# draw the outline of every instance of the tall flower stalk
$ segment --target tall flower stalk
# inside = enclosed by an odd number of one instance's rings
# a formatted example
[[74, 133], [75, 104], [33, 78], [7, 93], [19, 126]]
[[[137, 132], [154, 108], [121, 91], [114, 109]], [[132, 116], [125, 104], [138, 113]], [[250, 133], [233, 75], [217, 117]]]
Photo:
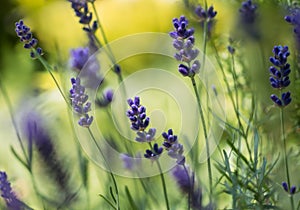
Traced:
[[118, 210], [120, 209], [119, 192], [116, 180], [114, 175], [106, 159], [104, 154], [93, 133], [90, 127], [93, 121], [93, 116], [90, 116], [89, 113], [91, 110], [91, 102], [88, 101], [88, 95], [85, 90], [85, 87], [81, 85], [81, 81], [79, 77], [76, 77], [71, 79], [72, 87], [70, 90], [70, 94], [71, 104], [74, 111], [78, 116], [79, 117], [78, 124], [83, 127], [87, 128], [90, 135], [104, 161], [106, 166], [109, 170], [110, 175], [112, 179], [115, 190], [115, 193], [117, 198], [114, 206], [108, 199], [103, 196], [103, 197], [113, 208]]
[[154, 128], [149, 128], [148, 131], [146, 129], [148, 126], [150, 122], [150, 118], [146, 116], [146, 108], [140, 104], [140, 98], [136, 96], [134, 99], [128, 99], [127, 101], [130, 108], [126, 113], [131, 123], [131, 129], [136, 132], [137, 135], [135, 140], [142, 143], [148, 143], [148, 144], [150, 148], [145, 151], [144, 157], [153, 161], [157, 164], [160, 174], [163, 189], [166, 206], [167, 209], [169, 210], [170, 208], [167, 190], [166, 184], [163, 172], [161, 166], [159, 162], [159, 157], [162, 153], [164, 148], [160, 147], [156, 142], [153, 146], [151, 142], [155, 140], [156, 129]]
[[42, 48], [36, 46], [39, 44], [37, 39], [33, 37], [31, 30], [27, 25], [25, 25], [23, 20], [19, 20], [19, 21], [15, 23], [15, 31], [20, 40], [23, 44], [24, 48], [30, 50], [30, 54], [31, 58], [37, 58], [48, 72], [52, 78], [56, 85], [60, 93], [67, 104], [69, 104], [67, 99], [62, 89], [53, 73], [53, 67], [41, 56], [44, 54]]
[[[290, 72], [291, 72], [289, 63], [287, 63], [287, 59], [290, 54], [288, 46], [282, 46], [281, 45], [273, 47], [273, 52], [274, 56], [270, 58], [270, 62], [274, 65], [270, 67], [270, 80], [271, 86], [279, 91], [279, 98], [276, 94], [272, 94], [270, 98], [274, 103], [274, 104], [280, 108], [280, 117], [281, 137], [283, 144], [284, 159], [285, 165], [287, 184], [290, 189], [291, 186], [289, 167], [287, 153], [286, 137], [285, 133], [284, 116], [284, 110], [283, 110], [286, 106], [290, 104], [291, 100], [291, 94], [289, 91], [283, 92], [284, 89], [289, 86], [290, 82], [289, 77]], [[293, 210], [295, 209], [294, 204], [293, 196], [290, 196], [291, 208]]]
[[[209, 193], [210, 203], [212, 200], [212, 173], [210, 156], [210, 152], [208, 138], [206, 123], [199, 93], [195, 79], [195, 75], [199, 73], [200, 67], [200, 62], [196, 59], [200, 51], [194, 48], [195, 39], [193, 35], [195, 30], [192, 28], [187, 28], [188, 24], [188, 21], [184, 15], [179, 18], [173, 18], [173, 25], [175, 30], [169, 33], [173, 40], [173, 46], [177, 51], [174, 56], [176, 60], [183, 62], [179, 65], [178, 70], [184, 77], [189, 77], [191, 81], [193, 87], [197, 102], [201, 120], [206, 146], [207, 161], [208, 165], [209, 189]], [[198, 142], [196, 142], [196, 158], [195, 162], [198, 162], [198, 157], [199, 153]]]

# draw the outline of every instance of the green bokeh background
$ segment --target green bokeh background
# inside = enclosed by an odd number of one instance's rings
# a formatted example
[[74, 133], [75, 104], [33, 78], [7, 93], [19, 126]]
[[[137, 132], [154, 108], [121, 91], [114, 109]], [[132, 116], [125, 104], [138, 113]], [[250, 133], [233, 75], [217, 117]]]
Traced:
[[[38, 61], [29, 59], [29, 52], [23, 48], [15, 34], [14, 29], [15, 22], [22, 18], [31, 28], [34, 34], [39, 40], [39, 44], [45, 51], [44, 57], [51, 63], [59, 62], [59, 71], [63, 75], [61, 82], [69, 89], [66, 78], [73, 74], [68, 67], [69, 53], [71, 49], [83, 46], [88, 42], [72, 10], [69, 2], [61, 0], [39, 0], [33, 1], [9, 0], [2, 3], [0, 10], [0, 25], [1, 29], [0, 38], [0, 66], [1, 80], [6, 87], [18, 120], [23, 121], [19, 115], [25, 107], [34, 105], [35, 109], [42, 110], [46, 117], [57, 148], [68, 169], [75, 170], [71, 180], [75, 182], [80, 179], [76, 167], [76, 140], [70, 137], [71, 129], [68, 122], [64, 104], [57, 91], [54, 83]], [[256, 96], [259, 114], [260, 126], [264, 140], [262, 152], [272, 161], [275, 157], [271, 154], [279, 143], [279, 121], [277, 111], [272, 105], [269, 96], [273, 91], [268, 82], [269, 74], [268, 69], [270, 65], [268, 59], [272, 54], [273, 45], [289, 45], [292, 55], [296, 52], [292, 28], [283, 18], [288, 12], [275, 0], [256, 1], [259, 5], [257, 21], [257, 30], [261, 35], [259, 40], [251, 38], [238, 23], [239, 17], [238, 11], [241, 1], [233, 0], [210, 0], [208, 4], [213, 4], [218, 13], [213, 38], [223, 59], [228, 59], [226, 48], [231, 37], [235, 42], [238, 69], [244, 66], [248, 71], [247, 75]], [[184, 13], [190, 20], [190, 25], [195, 27], [197, 47], [202, 48], [202, 30], [196, 19], [184, 5], [183, 1], [175, 0], [160, 1], [156, 0], [98, 0], [97, 6], [101, 20], [110, 42], [124, 36], [144, 32], [158, 32], [167, 33], [172, 30], [171, 19]], [[3, 96], [0, 94], [0, 170], [5, 170], [13, 184], [12, 185], [20, 198], [24, 198], [31, 206], [35, 208], [36, 197], [31, 195], [33, 191], [28, 173], [13, 156], [10, 151], [10, 146], [18, 148], [17, 140]], [[287, 115], [286, 120], [289, 143], [293, 149], [291, 161], [295, 160], [295, 167], [291, 168], [294, 183], [300, 183], [297, 173], [298, 164], [297, 160], [299, 143], [299, 131], [295, 121], [295, 113], [299, 111], [294, 103], [286, 111]], [[169, 65], [169, 63], [154, 56], [145, 55], [136, 57], [122, 63], [125, 77], [146, 66]], [[106, 192], [106, 180], [101, 179], [106, 175], [104, 171], [92, 164], [90, 167], [91, 171], [91, 196]], [[274, 169], [278, 176], [276, 180], [279, 184], [284, 178], [282, 162]], [[216, 66], [214, 51], [208, 46], [207, 56]], [[229, 104], [227, 114], [229, 122], [236, 123]], [[241, 107], [241, 112], [247, 116], [250, 110], [247, 110], [249, 103], [245, 97], [245, 107]], [[122, 182], [134, 187], [134, 181], [123, 178]], [[100, 204], [102, 200], [94, 197], [91, 202], [95, 206]], [[201, 169], [203, 176], [203, 180], [207, 179], [206, 174], [206, 169]], [[103, 120], [108, 121], [107, 113], [103, 111]], [[292, 96], [296, 86], [292, 82], [291, 88]], [[170, 191], [176, 191], [176, 187], [170, 184]], [[36, 172], [42, 174], [39, 167], [37, 163]], [[292, 73], [291, 81], [295, 80], [295, 74]], [[293, 67], [299, 71], [299, 67], [292, 63]], [[46, 185], [45, 194], [50, 187]], [[178, 201], [178, 206], [185, 202]], [[242, 86], [240, 91], [245, 91]], [[43, 179], [39, 183], [43, 185]], [[176, 73], [176, 68], [172, 72]], [[110, 129], [108, 124], [106, 129]]]

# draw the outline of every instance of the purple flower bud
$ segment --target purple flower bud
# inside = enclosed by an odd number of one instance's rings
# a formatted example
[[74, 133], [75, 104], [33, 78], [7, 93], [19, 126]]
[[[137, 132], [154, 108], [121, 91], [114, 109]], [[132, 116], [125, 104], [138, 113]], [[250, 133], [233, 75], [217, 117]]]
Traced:
[[290, 194], [292, 195], [296, 193], [296, 186], [293, 185], [290, 189]]
[[188, 76], [189, 74], [189, 68], [183, 64], [180, 64], [178, 68], [178, 71], [184, 76]]
[[288, 184], [286, 182], [282, 182], [282, 186], [285, 191], [288, 192]]

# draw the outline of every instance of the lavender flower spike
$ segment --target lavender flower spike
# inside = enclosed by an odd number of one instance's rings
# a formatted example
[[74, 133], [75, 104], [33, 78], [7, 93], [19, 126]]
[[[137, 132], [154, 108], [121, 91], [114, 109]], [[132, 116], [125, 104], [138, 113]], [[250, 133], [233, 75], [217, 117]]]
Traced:
[[1, 196], [5, 201], [8, 208], [8, 209], [13, 210], [20, 210], [25, 208], [25, 205], [20, 201], [12, 190], [11, 185], [7, 179], [7, 176], [6, 172], [4, 172], [0, 171], [0, 186]]
[[135, 131], [143, 131], [148, 127], [150, 120], [150, 118], [146, 116], [146, 108], [140, 104], [140, 98], [136, 96], [134, 99], [128, 99], [128, 105], [132, 108], [127, 111], [127, 115], [131, 122], [131, 129]]
[[[283, 46], [285, 47], [279, 45], [274, 47], [273, 52], [274, 56], [270, 58], [270, 62], [274, 65], [269, 68], [270, 74], [271, 75], [269, 80], [270, 80], [271, 85], [273, 88], [281, 90], [289, 86], [290, 82], [289, 77], [290, 72], [291, 72], [289, 63], [287, 63], [287, 59], [290, 54], [289, 50], [287, 46]], [[283, 92], [280, 98], [274, 94], [271, 95], [271, 99], [276, 105], [280, 107], [284, 107], [288, 105], [291, 101], [291, 94], [288, 90], [288, 92]]]
[[251, 0], [247, 0], [243, 2], [242, 1], [241, 9], [240, 7], [239, 11], [241, 15], [242, 22], [246, 24], [253, 24], [255, 20], [256, 16], [256, 12], [257, 6], [251, 2], [253, 1]]
[[169, 129], [167, 133], [165, 131], [162, 135], [164, 139], [163, 145], [168, 152], [168, 155], [173, 158], [176, 159], [177, 164], [182, 165], [186, 164], [185, 163], [185, 158], [183, 155], [184, 150], [183, 149], [183, 145], [178, 143], [177, 136], [175, 135], [173, 135], [173, 130], [171, 129]]
[[37, 46], [38, 40], [34, 38], [33, 37], [32, 33], [29, 27], [24, 24], [23, 20], [19, 20], [19, 22], [16, 22], [15, 25], [15, 31], [17, 35], [20, 39], [20, 41], [24, 43], [24, 47], [25, 49], [29, 49], [31, 50], [30, 55], [32, 58], [36, 58], [37, 54], [39, 55], [43, 55], [43, 53], [42, 48], [38, 47]]
[[156, 129], [154, 128], [150, 128], [147, 132], [146, 129], [150, 123], [150, 119], [146, 114], [146, 108], [140, 104], [140, 98], [136, 96], [134, 99], [128, 99], [127, 101], [130, 108], [126, 113], [128, 117], [131, 122], [131, 129], [137, 132], [137, 136], [135, 140], [139, 142], [150, 142], [155, 139], [154, 138], [156, 133]]
[[80, 78], [76, 77], [78, 78], [73, 78], [71, 79], [72, 87], [70, 91], [70, 93], [71, 103], [74, 110], [80, 117], [78, 124], [83, 127], [89, 127], [93, 121], [93, 116], [89, 116], [88, 112], [91, 111], [91, 103], [86, 101], [88, 100], [88, 96], [85, 92], [85, 87], [84, 87], [79, 83], [81, 83]]
[[200, 62], [197, 60], [195, 60], [199, 53], [199, 50], [195, 49], [194, 48], [195, 39], [193, 35], [194, 34], [194, 30], [193, 28], [189, 29], [187, 28], [188, 24], [188, 20], [184, 17], [186, 16], [182, 16], [178, 19], [179, 18], [174, 18], [173, 21], [174, 31], [170, 32], [169, 35], [174, 39], [173, 42], [173, 46], [177, 51], [174, 56], [178, 61], [181, 61], [187, 63], [185, 64], [180, 64], [178, 68], [178, 70], [183, 76], [194, 77], [195, 74], [199, 73], [200, 67]]
[[71, 7], [72, 7], [74, 11], [76, 16], [79, 17], [79, 23], [85, 26], [82, 29], [89, 33], [95, 33], [95, 32], [98, 28], [98, 26], [97, 21], [94, 21], [92, 25], [90, 25], [92, 20], [93, 15], [91, 11], [90, 13], [88, 6], [88, 2], [92, 2], [93, 1], [83, 0], [85, 1], [77, 0], [69, 0], [67, 1], [71, 2]]
[[195, 14], [198, 16], [199, 20], [200, 23], [203, 28], [206, 21], [207, 26], [208, 36], [211, 36], [211, 34], [213, 27], [215, 23], [215, 17], [217, 14], [217, 12], [215, 11], [213, 6], [211, 6], [206, 10], [199, 5], [200, 6], [197, 6], [195, 10]]

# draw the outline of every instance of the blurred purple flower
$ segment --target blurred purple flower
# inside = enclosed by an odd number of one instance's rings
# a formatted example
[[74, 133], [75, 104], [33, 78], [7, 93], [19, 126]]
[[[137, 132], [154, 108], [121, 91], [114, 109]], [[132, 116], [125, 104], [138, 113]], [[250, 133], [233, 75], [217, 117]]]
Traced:
[[82, 48], [83, 47], [78, 47], [80, 48], [72, 49], [70, 53], [71, 54], [69, 63], [70, 63], [71, 68], [77, 70], [77, 71], [81, 71], [81, 70], [84, 66], [88, 60], [89, 58], [89, 49], [88, 47]]
[[284, 17], [286, 21], [294, 26], [294, 31], [297, 47], [299, 54], [300, 52], [300, 9], [299, 7], [295, 7], [290, 10], [290, 14]]
[[190, 195], [190, 201], [189, 199], [190, 204], [193, 209], [210, 210], [214, 209], [212, 204], [208, 204], [207, 206], [203, 206], [202, 201], [203, 195], [202, 197], [202, 192], [201, 188], [196, 186], [194, 174], [195, 173], [188, 170], [188, 169], [181, 165], [176, 165], [172, 172], [173, 176], [175, 179], [179, 188], [180, 188], [181, 192], [186, 195]]
[[97, 98], [95, 103], [100, 107], [105, 107], [107, 106], [112, 102], [114, 93], [112, 89], [108, 89], [104, 91], [101, 98]]
[[8, 181], [6, 172], [2, 171], [0, 171], [0, 186], [1, 196], [5, 201], [8, 209], [11, 210], [18, 210], [25, 209], [25, 205], [20, 201], [12, 190], [10, 182]]
[[74, 201], [75, 199], [74, 193], [70, 185], [69, 180], [70, 176], [67, 170], [63, 166], [63, 164], [58, 157], [57, 152], [53, 143], [53, 140], [44, 122], [42, 116], [38, 112], [34, 111], [29, 111], [23, 118], [23, 130], [29, 142], [34, 144], [40, 157], [40, 159], [44, 164], [47, 171], [55, 182], [59, 190], [63, 194], [61, 202], [62, 202], [66, 205]]
[[259, 31], [256, 25], [257, 13], [256, 15], [257, 5], [255, 4], [253, 4], [252, 0], [247, 0], [243, 2], [242, 2], [241, 6], [239, 10], [240, 16], [239, 20], [240, 22], [240, 26], [246, 33], [248, 35], [255, 39], [258, 39], [260, 36], [258, 32]]
[[211, 6], [206, 10], [202, 7], [200, 6], [201, 5], [197, 6], [195, 10], [195, 14], [198, 16], [199, 20], [198, 20], [203, 28], [205, 23], [207, 24], [207, 28], [208, 36], [209, 38], [211, 35], [212, 30], [215, 23], [215, 17], [217, 14], [217, 12], [215, 11], [213, 6]]

